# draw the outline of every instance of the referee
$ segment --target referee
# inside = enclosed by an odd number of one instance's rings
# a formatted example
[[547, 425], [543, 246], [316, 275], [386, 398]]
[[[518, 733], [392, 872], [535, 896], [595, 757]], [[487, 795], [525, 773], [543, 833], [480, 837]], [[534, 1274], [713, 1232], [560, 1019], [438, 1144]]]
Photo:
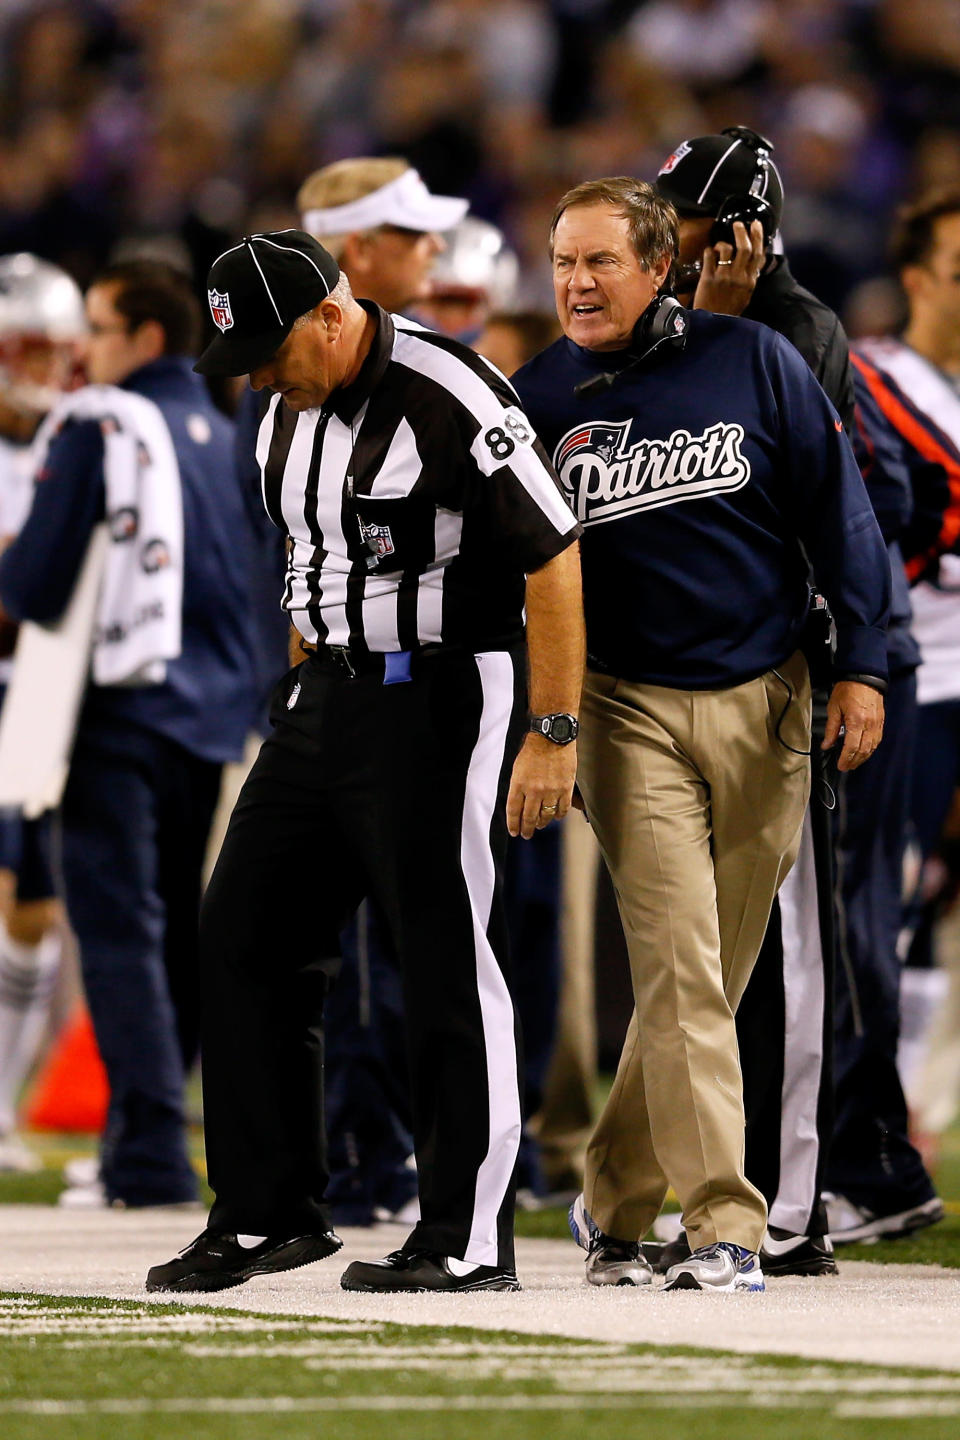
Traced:
[[203, 1077], [209, 1180], [217, 1196], [206, 1229], [179, 1258], [149, 1271], [148, 1290], [220, 1290], [256, 1274], [298, 1267], [340, 1248], [323, 1202], [327, 1175], [323, 1112], [323, 998], [338, 968], [338, 932], [365, 894], [373, 894], [386, 916], [403, 969], [421, 1218], [402, 1248], [382, 1261], [349, 1265], [342, 1285], [359, 1290], [516, 1289], [512, 1233], [515, 1165], [521, 1125], [516, 1021], [506, 973], [501, 870], [508, 831], [528, 837], [570, 807], [584, 646], [575, 522], [510, 385], [470, 350], [354, 299], [332, 256], [303, 231], [246, 237], [216, 260], [209, 277], [211, 312], [220, 332], [197, 363], [203, 374], [248, 375], [254, 388], [274, 391], [256, 442], [267, 512], [290, 539], [284, 605], [311, 654], [280, 683], [272, 705], [273, 728], [239, 798], [204, 904], [201, 926], [204, 992]]

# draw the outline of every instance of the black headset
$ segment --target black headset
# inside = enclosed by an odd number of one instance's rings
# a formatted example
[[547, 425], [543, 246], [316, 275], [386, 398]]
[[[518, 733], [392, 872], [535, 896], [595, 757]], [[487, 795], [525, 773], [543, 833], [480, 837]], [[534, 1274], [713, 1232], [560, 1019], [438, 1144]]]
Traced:
[[632, 358], [618, 371], [600, 373], [574, 386], [574, 394], [578, 397], [586, 397], [609, 388], [627, 371], [639, 366], [655, 351], [664, 347], [681, 351], [686, 344], [688, 325], [687, 312], [677, 299], [669, 292], [662, 292], [652, 300], [636, 322], [627, 351]]
[[734, 221], [742, 221], [748, 229], [754, 219], [760, 220], [763, 230], [764, 249], [769, 252], [778, 227], [778, 218], [773, 206], [766, 196], [770, 175], [773, 144], [758, 133], [746, 127], [732, 126], [724, 129], [721, 133], [739, 141], [753, 153], [755, 164], [754, 176], [746, 191], [729, 195], [721, 202], [708, 241], [711, 246], [721, 243], [735, 244], [733, 226]]

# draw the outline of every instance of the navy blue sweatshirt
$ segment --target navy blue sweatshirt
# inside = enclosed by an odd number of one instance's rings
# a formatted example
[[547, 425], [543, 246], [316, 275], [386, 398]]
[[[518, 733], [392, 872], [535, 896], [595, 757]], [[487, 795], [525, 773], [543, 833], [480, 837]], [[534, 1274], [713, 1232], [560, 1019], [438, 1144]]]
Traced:
[[[123, 386], [157, 403], [170, 431], [178, 461], [182, 487], [185, 547], [182, 654], [169, 664], [163, 684], [131, 688], [89, 686], [80, 723], [83, 729], [135, 724], [168, 737], [199, 757], [217, 762], [240, 758], [255, 708], [250, 581], [254, 539], [236, 474], [232, 424], [213, 406], [205, 386], [187, 359], [167, 356], [131, 374]], [[58, 618], [71, 594], [94, 527], [105, 515], [102, 434], [97, 420], [77, 420], [64, 426], [51, 444], [27, 521], [0, 561], [0, 601], [12, 618], [42, 621]]]
[[[891, 567], [844, 427], [803, 358], [782, 336], [760, 324], [699, 311], [687, 313], [687, 345], [681, 350], [665, 344], [632, 369], [628, 351], [600, 354], [561, 339], [517, 372], [512, 383], [560, 475], [568, 499], [586, 530], [581, 542], [588, 649], [593, 665], [628, 679], [686, 689], [726, 687], [744, 682], [783, 662], [798, 646], [808, 606], [807, 556], [837, 623], [836, 673], [887, 676], [885, 636]], [[612, 370], [623, 371], [611, 387], [582, 397], [573, 392], [578, 383]]]

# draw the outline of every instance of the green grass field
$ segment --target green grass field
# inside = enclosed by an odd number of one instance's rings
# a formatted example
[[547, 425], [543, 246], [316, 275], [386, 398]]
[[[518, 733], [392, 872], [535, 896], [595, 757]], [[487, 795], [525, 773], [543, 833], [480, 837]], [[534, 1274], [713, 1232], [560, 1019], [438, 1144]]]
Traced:
[[316, 1435], [341, 1440], [390, 1436], [400, 1440], [515, 1440], [573, 1440], [582, 1436], [643, 1436], [645, 1440], [675, 1440], [688, 1429], [701, 1440], [812, 1440], [812, 1436], [852, 1440], [955, 1436], [960, 1425], [960, 1376], [643, 1346], [582, 1342], [462, 1328], [441, 1329], [293, 1317], [179, 1306], [0, 1295], [0, 1432], [6, 1440], [113, 1440], [259, 1440]]

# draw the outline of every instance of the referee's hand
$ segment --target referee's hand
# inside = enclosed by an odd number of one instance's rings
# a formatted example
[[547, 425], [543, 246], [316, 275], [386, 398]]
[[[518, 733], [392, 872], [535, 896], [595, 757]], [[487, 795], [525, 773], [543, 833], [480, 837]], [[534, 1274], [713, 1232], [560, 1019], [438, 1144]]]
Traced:
[[576, 773], [576, 741], [560, 747], [542, 735], [530, 733], [526, 737], [514, 764], [507, 802], [507, 825], [511, 837], [521, 835], [527, 839], [554, 820], [563, 818], [569, 810]]

